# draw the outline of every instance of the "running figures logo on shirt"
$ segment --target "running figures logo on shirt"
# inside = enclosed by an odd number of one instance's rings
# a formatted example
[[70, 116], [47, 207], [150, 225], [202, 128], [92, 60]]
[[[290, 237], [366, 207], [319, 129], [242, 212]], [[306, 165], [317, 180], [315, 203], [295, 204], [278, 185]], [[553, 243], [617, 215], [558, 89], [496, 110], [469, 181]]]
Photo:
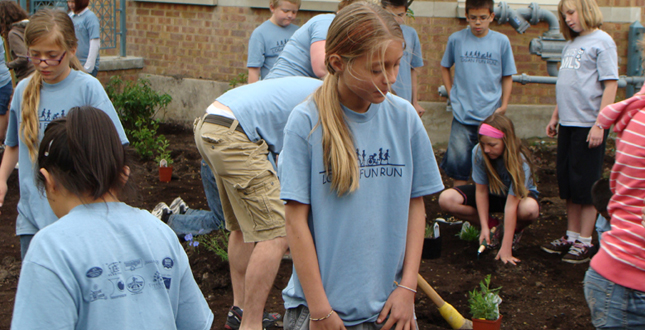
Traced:
[[498, 66], [500, 61], [492, 58], [492, 54], [490, 52], [482, 53], [479, 51], [466, 51], [461, 57], [461, 62], [470, 62], [480, 64], [485, 64], [489, 65]]
[[279, 40], [276, 42], [276, 46], [271, 48], [270, 47], [270, 52], [277, 55], [278, 54], [282, 52], [284, 47], [287, 43], [289, 39], [288, 37], [287, 39]]
[[48, 123], [56, 119], [60, 118], [65, 117], [66, 113], [67, 112], [63, 109], [58, 112], [54, 112], [53, 113], [51, 109], [45, 109], [43, 108], [39, 115], [39, 129], [43, 132]]
[[[383, 148], [379, 148], [379, 151], [371, 154], [368, 154], [364, 149], [361, 151], [356, 148], [356, 153], [359, 164], [360, 179], [366, 179], [380, 177], [403, 177], [403, 168], [406, 165], [400, 164], [395, 164], [391, 162], [391, 156], [387, 148], [384, 152]], [[323, 184], [330, 183], [332, 179], [323, 171], [319, 172], [322, 176]]]
[[582, 56], [585, 52], [585, 48], [581, 48], [577, 49], [571, 49], [566, 52], [562, 59], [560, 69], [571, 69], [576, 70], [580, 68], [580, 64]]

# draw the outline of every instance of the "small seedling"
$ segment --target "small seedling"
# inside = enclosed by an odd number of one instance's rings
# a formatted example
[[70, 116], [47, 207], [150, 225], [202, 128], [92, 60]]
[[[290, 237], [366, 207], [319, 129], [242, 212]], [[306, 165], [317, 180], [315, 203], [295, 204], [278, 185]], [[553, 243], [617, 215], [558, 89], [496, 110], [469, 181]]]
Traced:
[[469, 222], [464, 222], [461, 230], [457, 236], [461, 239], [469, 242], [478, 240], [480, 235], [480, 230], [475, 227], [471, 226]]
[[480, 282], [478, 291], [476, 287], [472, 292], [469, 292], [469, 300], [468, 300], [473, 318], [482, 319], [493, 321], [497, 320], [499, 317], [499, 305], [502, 301], [498, 294], [501, 289], [501, 287], [490, 289], [491, 276], [489, 273], [484, 280]]

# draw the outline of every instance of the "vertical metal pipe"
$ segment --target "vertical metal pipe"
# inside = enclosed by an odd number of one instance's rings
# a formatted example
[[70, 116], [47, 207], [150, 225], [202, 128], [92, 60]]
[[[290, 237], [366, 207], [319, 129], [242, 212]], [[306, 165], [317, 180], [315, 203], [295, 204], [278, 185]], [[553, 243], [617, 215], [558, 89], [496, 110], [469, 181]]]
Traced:
[[[640, 47], [638, 47], [638, 41], [642, 39], [645, 32], [645, 28], [637, 21], [629, 26], [628, 40], [627, 69], [627, 76], [639, 76], [643, 75], [643, 67], [642, 69], [643, 60]], [[628, 85], [626, 91], [626, 97], [628, 98], [634, 95], [636, 86], [632, 85]]]
[[[120, 0], [120, 33], [119, 31], [120, 37], [120, 52], [119, 52], [121, 57], [126, 57], [126, 38], [127, 34], [126, 25], [126, 0]], [[22, 0], [20, 1], [24, 1], [26, 0]]]

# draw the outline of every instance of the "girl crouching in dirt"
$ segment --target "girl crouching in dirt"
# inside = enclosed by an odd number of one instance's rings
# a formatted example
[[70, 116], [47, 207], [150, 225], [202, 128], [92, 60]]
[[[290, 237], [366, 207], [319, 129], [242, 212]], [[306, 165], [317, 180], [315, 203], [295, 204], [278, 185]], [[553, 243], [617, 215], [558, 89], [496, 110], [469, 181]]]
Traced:
[[[500, 114], [494, 114], [483, 121], [479, 128], [479, 144], [474, 147], [472, 153], [473, 170], [472, 177], [475, 184], [455, 187], [442, 192], [439, 198], [439, 203], [442, 210], [458, 218], [481, 225], [480, 244], [485, 241], [489, 246], [497, 247], [501, 238], [501, 247], [496, 257], [505, 263], [510, 262], [515, 265], [520, 260], [512, 256], [512, 252], [519, 242], [524, 228], [539, 216], [538, 192], [533, 180], [534, 172], [529, 150], [524, 146], [515, 134], [514, 126], [510, 119]], [[488, 214], [493, 212], [504, 212], [504, 223], [499, 225], [491, 238], [491, 228], [497, 221]]]

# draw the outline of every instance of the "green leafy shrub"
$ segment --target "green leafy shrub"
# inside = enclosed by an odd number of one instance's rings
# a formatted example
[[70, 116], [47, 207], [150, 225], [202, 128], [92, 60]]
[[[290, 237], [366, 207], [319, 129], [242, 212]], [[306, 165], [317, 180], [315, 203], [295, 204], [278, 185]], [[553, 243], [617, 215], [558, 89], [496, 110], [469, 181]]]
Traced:
[[213, 252], [218, 256], [224, 261], [228, 261], [228, 256], [227, 252], [228, 248], [228, 244], [229, 232], [223, 229], [212, 232], [208, 234], [195, 237], [195, 240], [199, 242], [201, 246], [205, 247], [209, 251]]
[[110, 80], [106, 87], [106, 91], [116, 110], [130, 142], [143, 160], [153, 159], [160, 151], [160, 147], [166, 142], [165, 136], [157, 134], [158, 126], [158, 120], [154, 118], [158, 111], [166, 108], [172, 99], [168, 93], [160, 94], [151, 88], [149, 79], [140, 79], [136, 82], [128, 81], [124, 81], [118, 76], [113, 76]]
[[493, 321], [497, 320], [499, 317], [499, 305], [502, 301], [498, 294], [501, 289], [501, 287], [490, 289], [491, 274], [488, 274], [484, 280], [480, 282], [478, 291], [476, 287], [472, 292], [469, 292], [469, 300], [468, 300], [473, 318], [482, 319]]

